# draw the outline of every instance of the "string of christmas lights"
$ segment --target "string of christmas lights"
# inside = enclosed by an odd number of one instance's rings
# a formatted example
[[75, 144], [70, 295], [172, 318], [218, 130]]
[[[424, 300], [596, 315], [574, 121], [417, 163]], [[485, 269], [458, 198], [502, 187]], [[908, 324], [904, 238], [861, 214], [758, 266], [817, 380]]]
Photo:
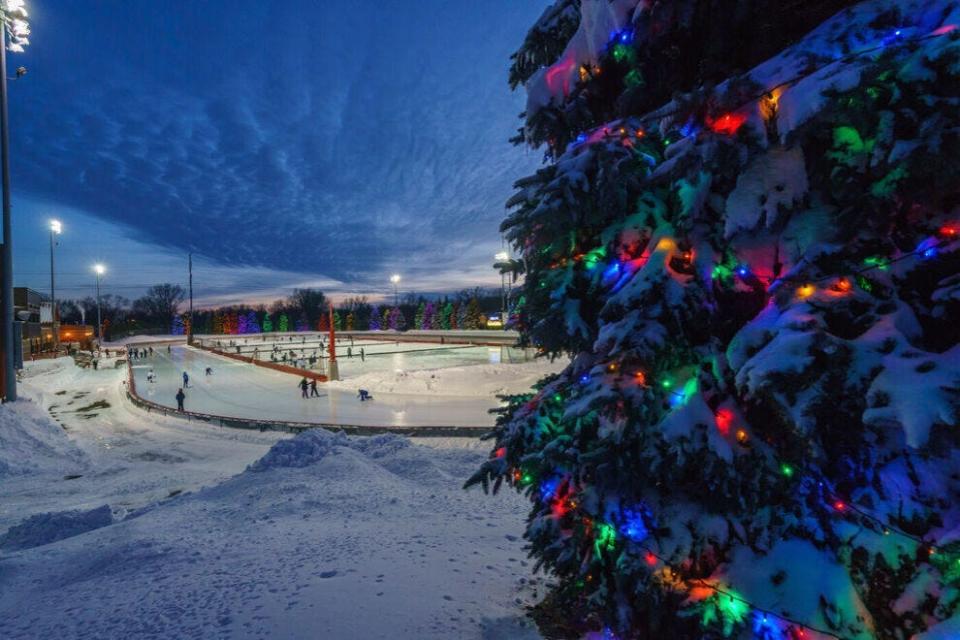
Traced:
[[[746, 120], [745, 116], [734, 117], [735, 113], [752, 103], [777, 96], [787, 87], [794, 85], [834, 64], [853, 61], [862, 56], [887, 49], [891, 46], [903, 46], [951, 34], [958, 29], [958, 25], [945, 25], [929, 33], [912, 37], [903, 37], [903, 29], [897, 29], [887, 39], [893, 38], [891, 42], [885, 42], [850, 53], [813, 67], [752, 96], [727, 113], [715, 118], [708, 118], [713, 122], [707, 122], [708, 127], [715, 132], [733, 135]], [[687, 109], [679, 107], [672, 110], [659, 110], [637, 118], [641, 123], [654, 122], [671, 116], [683, 114]], [[593, 139], [598, 131], [608, 135], [611, 129], [610, 125], [604, 125], [593, 130], [592, 134], [581, 133], [572, 144], [597, 141]], [[642, 128], [637, 128], [636, 137], [644, 137], [645, 133]], [[593, 75], [600, 73], [601, 68], [596, 64], [592, 70]], [[619, 133], [624, 134], [625, 128], [619, 127]]]

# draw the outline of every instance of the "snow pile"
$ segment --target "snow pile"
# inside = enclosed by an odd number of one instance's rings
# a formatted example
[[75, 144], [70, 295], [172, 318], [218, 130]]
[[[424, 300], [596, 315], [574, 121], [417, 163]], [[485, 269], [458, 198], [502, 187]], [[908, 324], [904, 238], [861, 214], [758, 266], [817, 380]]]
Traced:
[[25, 362], [21, 374], [22, 379], [27, 380], [34, 378], [59, 374], [66, 370], [72, 369], [76, 367], [73, 357], [65, 356], [63, 357], [55, 358]]
[[526, 392], [540, 379], [546, 375], [560, 371], [568, 364], [559, 360], [552, 363], [546, 359], [533, 362], [517, 364], [487, 364], [419, 370], [373, 371], [341, 381], [328, 383], [327, 388], [354, 390], [359, 388], [368, 389], [371, 393], [422, 394], [438, 396], [478, 397], [493, 398], [498, 395]]
[[0, 548], [9, 551], [23, 550], [45, 545], [104, 527], [113, 523], [112, 511], [108, 505], [89, 510], [76, 510], [60, 512], [37, 514], [10, 528], [5, 535], [0, 536]]
[[216, 486], [162, 502], [133, 518], [40, 548], [25, 549], [5, 558], [0, 577], [0, 638], [183, 638], [187, 637], [276, 638], [388, 638], [430, 640], [453, 638], [517, 639], [538, 637], [523, 609], [543, 582], [528, 577], [521, 538], [508, 534], [527, 509], [520, 495], [478, 504], [475, 495], [461, 489], [465, 473], [485, 457], [482, 451], [418, 446], [398, 436], [358, 438], [315, 430], [277, 446], [248, 470]]
[[0, 405], [0, 477], [46, 472], [67, 473], [83, 467], [86, 463], [86, 456], [66, 435], [63, 429], [48, 417], [42, 409], [29, 400], [21, 400], [17, 402]]
[[261, 472], [273, 469], [306, 467], [321, 461], [339, 447], [348, 448], [361, 452], [374, 459], [410, 446], [410, 441], [397, 435], [387, 434], [361, 439], [348, 437], [344, 432], [331, 432], [324, 429], [313, 429], [302, 433], [294, 438], [280, 441], [271, 448], [266, 455], [249, 466], [248, 471]]

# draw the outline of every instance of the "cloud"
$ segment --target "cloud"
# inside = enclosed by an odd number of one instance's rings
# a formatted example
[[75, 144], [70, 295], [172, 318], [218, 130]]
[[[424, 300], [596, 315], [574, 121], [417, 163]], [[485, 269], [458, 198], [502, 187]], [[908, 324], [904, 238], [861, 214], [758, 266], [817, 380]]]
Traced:
[[488, 256], [499, 247], [497, 230], [512, 181], [535, 168], [536, 158], [506, 142], [516, 127], [522, 98], [510, 95], [505, 81], [507, 58], [543, 4], [498, 0], [480, 2], [341, 0], [337, 2], [290, 2], [266, 10], [261, 2], [195, 3], [179, 14], [135, 3], [49, 8], [35, 22], [28, 80], [13, 86], [14, 187], [36, 198], [75, 208], [126, 228], [134, 241], [170, 252], [193, 251], [212, 264], [278, 280], [293, 275], [375, 289], [392, 270], [403, 270], [409, 283], [456, 284], [460, 280], [496, 281]]

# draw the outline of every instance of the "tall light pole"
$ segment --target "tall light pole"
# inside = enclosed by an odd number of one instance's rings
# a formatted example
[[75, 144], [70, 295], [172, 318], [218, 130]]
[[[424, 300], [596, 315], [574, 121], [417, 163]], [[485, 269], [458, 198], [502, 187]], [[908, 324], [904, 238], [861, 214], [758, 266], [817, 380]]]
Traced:
[[50, 283], [52, 314], [52, 326], [54, 350], [56, 351], [59, 341], [57, 315], [57, 306], [55, 294], [55, 275], [54, 252], [56, 241], [56, 236], [62, 233], [62, 225], [60, 221], [56, 220], [50, 220]]
[[[12, 275], [12, 231], [9, 174], [9, 125], [7, 99], [6, 49], [17, 52], [23, 51], [23, 46], [29, 44], [28, 36], [30, 32], [23, 0], [4, 0], [0, 7], [1, 29], [0, 40], [0, 171], [2, 186], [2, 223], [3, 243], [0, 286], [2, 301], [2, 313], [0, 319], [3, 325], [1, 333], [3, 350], [3, 388], [5, 401], [15, 401], [17, 397], [14, 344], [13, 280]], [[26, 71], [18, 69], [17, 78]]]
[[401, 277], [399, 274], [393, 274], [390, 279], [391, 283], [393, 283], [395, 296], [395, 307], [399, 307], [398, 287]]
[[507, 296], [507, 274], [506, 270], [510, 263], [510, 259], [509, 254], [505, 251], [501, 251], [496, 254], [494, 267], [499, 269], [501, 274], [501, 304], [502, 311], [501, 320], [503, 330], [507, 330], [507, 309], [508, 305]]
[[93, 268], [96, 274], [96, 289], [97, 311], [97, 330], [96, 334], [98, 339], [98, 348], [102, 342], [101, 301], [100, 290], [101, 278], [106, 270], [104, 265], [100, 264], [96, 264]]

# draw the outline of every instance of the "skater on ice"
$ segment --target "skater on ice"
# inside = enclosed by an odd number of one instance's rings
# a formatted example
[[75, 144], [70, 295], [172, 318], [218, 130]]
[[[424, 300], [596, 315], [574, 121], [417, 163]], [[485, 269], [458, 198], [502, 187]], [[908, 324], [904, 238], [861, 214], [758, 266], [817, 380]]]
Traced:
[[374, 399], [373, 397], [368, 391], [364, 389], [360, 389], [358, 392], [358, 396], [361, 402]]
[[211, 376], [213, 373], [212, 367], [206, 367], [205, 371], [205, 375], [207, 376]]
[[177, 411], [184, 412], [184, 407], [185, 393], [181, 387], [176, 395], [177, 405]]
[[308, 389], [309, 385], [307, 380], [304, 376], [298, 385], [300, 387], [302, 394], [302, 398], [308, 398]]
[[189, 376], [188, 374], [185, 370], [182, 374], [183, 386], [183, 388], [188, 388], [189, 386]]
[[312, 379], [309, 384], [310, 390], [310, 397], [319, 397], [320, 393], [319, 395], [317, 388], [317, 379]]

